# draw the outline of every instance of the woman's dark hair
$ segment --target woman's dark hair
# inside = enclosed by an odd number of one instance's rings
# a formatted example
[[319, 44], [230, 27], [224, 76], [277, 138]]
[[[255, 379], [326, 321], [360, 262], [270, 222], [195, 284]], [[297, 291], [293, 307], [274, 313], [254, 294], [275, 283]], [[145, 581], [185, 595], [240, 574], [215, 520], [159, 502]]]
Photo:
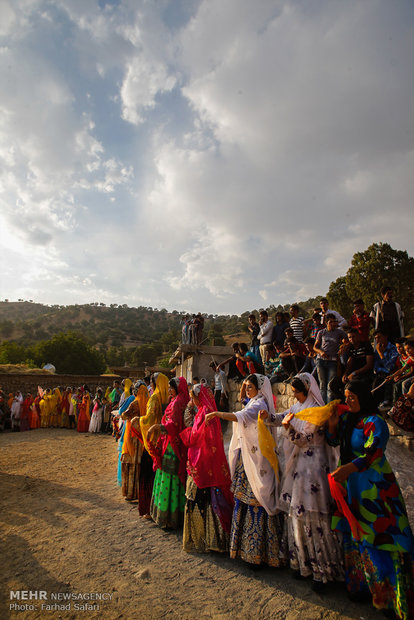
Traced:
[[360, 409], [358, 412], [348, 412], [345, 425], [340, 438], [340, 456], [342, 465], [350, 462], [354, 457], [351, 444], [352, 434], [354, 427], [360, 419], [365, 416], [378, 414], [378, 410], [368, 385], [361, 381], [355, 380], [345, 384], [345, 389], [355, 394], [358, 398]]
[[360, 406], [360, 410], [363, 415], [372, 415], [377, 413], [377, 408], [369, 386], [363, 381], [354, 380], [350, 382], [345, 385], [345, 389], [351, 392], [357, 396]]
[[248, 351], [248, 347], [246, 343], [239, 343], [239, 349], [240, 351], [244, 351], [246, 352]]
[[254, 385], [256, 389], [259, 389], [258, 382], [257, 378], [255, 374], [251, 374], [245, 379]]
[[303, 393], [306, 397], [308, 394], [308, 389], [302, 381], [302, 380], [296, 377], [291, 381], [291, 386], [297, 391]]
[[169, 384], [170, 387], [177, 393], [178, 393], [178, 387], [177, 382], [178, 384], [177, 378], [173, 377], [175, 378], [170, 379]]

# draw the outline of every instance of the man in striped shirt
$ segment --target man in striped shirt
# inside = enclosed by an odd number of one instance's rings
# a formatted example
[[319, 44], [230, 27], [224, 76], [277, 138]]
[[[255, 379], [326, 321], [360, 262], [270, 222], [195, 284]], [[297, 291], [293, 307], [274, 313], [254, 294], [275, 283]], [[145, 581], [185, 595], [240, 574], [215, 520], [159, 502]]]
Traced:
[[303, 342], [304, 336], [304, 318], [301, 316], [299, 316], [299, 307], [297, 304], [293, 304], [290, 308], [290, 313], [291, 317], [290, 322], [290, 326], [293, 330], [293, 334], [298, 342]]

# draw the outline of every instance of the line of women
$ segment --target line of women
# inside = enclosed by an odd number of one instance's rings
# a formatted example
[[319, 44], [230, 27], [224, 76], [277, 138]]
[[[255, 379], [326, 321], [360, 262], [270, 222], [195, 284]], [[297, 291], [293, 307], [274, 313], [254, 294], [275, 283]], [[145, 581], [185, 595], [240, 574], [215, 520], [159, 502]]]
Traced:
[[[139, 513], [165, 528], [183, 528], [183, 549], [190, 552], [221, 551], [242, 559], [252, 566], [290, 567], [295, 578], [312, 580], [312, 589], [323, 593], [328, 583], [345, 581], [349, 595], [356, 600], [371, 599], [374, 606], [400, 618], [414, 617], [413, 559], [414, 543], [401, 493], [384, 453], [388, 437], [387, 425], [378, 414], [363, 385], [352, 383], [346, 387], [346, 406], [329, 408], [327, 416], [319, 389], [312, 375], [303, 372], [293, 380], [292, 387], [297, 403], [288, 411], [276, 414], [270, 381], [262, 375], [250, 375], [243, 383], [244, 409], [236, 412], [218, 412], [210, 389], [203, 385], [194, 385], [189, 394], [185, 378], [168, 379], [161, 374], [154, 375], [152, 382], [153, 394], [148, 398], [143, 385], [135, 385], [134, 396], [124, 413], [123, 447], [120, 454], [122, 491], [127, 499], [138, 499]], [[234, 422], [227, 462], [224, 450], [220, 419]]]

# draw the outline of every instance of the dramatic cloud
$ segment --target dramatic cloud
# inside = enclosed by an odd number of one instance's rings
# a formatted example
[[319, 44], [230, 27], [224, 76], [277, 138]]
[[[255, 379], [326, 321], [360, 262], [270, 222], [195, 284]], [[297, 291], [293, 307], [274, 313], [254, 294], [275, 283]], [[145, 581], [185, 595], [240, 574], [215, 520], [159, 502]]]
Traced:
[[324, 293], [333, 279], [345, 273], [354, 252], [380, 240], [413, 253], [414, 243], [405, 223], [412, 214], [414, 145], [412, 122], [414, 91], [412, 75], [414, 7], [408, 0], [396, 4], [381, 0], [319, 1], [310, 5], [299, 0], [264, 0], [254, 4], [245, 0], [165, 0], [155, 3], [132, 0], [12, 0], [0, 6], [0, 74], [4, 87], [0, 96], [0, 166], [1, 236], [7, 264], [3, 271], [0, 295], [12, 299], [20, 297], [53, 303], [100, 301], [214, 312], [236, 313], [271, 303], [284, 303]]

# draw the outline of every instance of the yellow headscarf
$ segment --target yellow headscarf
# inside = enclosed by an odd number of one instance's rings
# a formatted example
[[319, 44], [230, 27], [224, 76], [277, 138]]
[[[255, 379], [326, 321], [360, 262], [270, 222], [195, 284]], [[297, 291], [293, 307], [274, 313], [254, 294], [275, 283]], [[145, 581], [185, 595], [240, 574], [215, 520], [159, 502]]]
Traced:
[[[127, 454], [132, 457], [136, 456], [135, 455], [135, 446], [132, 440], [131, 431], [131, 420], [127, 418], [122, 450], [122, 454]], [[146, 408], [149, 397], [148, 388], [144, 385], [140, 385], [138, 389], [137, 394], [133, 403], [138, 402], [139, 406], [139, 415], [145, 415], [146, 411]]]
[[294, 417], [311, 423], [317, 426], [321, 426], [327, 422], [334, 412], [336, 407], [340, 402], [340, 400], [334, 400], [325, 405], [321, 407], [312, 407], [304, 409], [296, 413]]
[[166, 405], [168, 401], [168, 383], [169, 381], [167, 377], [161, 373], [156, 376], [155, 383], [156, 387], [152, 395], [147, 402], [146, 415], [140, 418], [140, 422], [141, 432], [145, 447], [149, 453], [150, 451], [150, 447], [147, 440], [147, 435], [149, 428], [155, 424], [160, 424], [163, 413], [163, 405]]
[[257, 421], [258, 431], [258, 438], [259, 448], [264, 457], [268, 460], [272, 467], [278, 480], [279, 480], [279, 464], [277, 456], [275, 452], [276, 442], [274, 438], [271, 434], [269, 430], [260, 416], [259, 416]]
[[127, 398], [129, 397], [131, 393], [130, 391], [130, 387], [132, 383], [132, 380], [128, 378], [127, 377], [124, 381], [124, 390], [125, 398]]

